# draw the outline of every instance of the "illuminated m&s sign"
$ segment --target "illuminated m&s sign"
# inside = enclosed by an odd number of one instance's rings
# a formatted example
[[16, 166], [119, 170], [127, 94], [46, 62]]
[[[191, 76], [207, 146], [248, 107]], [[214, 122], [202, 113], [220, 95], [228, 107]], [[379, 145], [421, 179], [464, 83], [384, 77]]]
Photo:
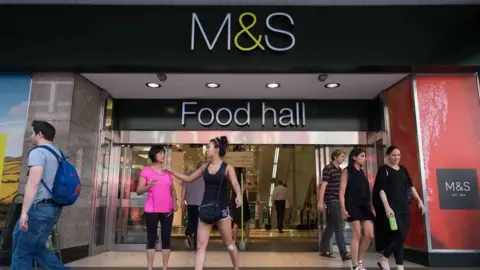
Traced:
[[[294, 23], [294, 20], [289, 14], [281, 12], [272, 13], [265, 18], [265, 25], [268, 31], [287, 36], [290, 41], [289, 45], [281, 47], [275, 45], [267, 34], [255, 34], [251, 31], [257, 23], [257, 16], [250, 12], [243, 12], [238, 18], [238, 22], [241, 28], [241, 30], [236, 33], [232, 39], [232, 17], [231, 13], [227, 13], [220, 27], [212, 41], [207, 35], [197, 14], [192, 12], [191, 37], [191, 50], [195, 50], [196, 46], [195, 36], [197, 27], [199, 29], [209, 50], [213, 50], [223, 30], [227, 30], [227, 50], [231, 51], [231, 44], [233, 39], [234, 46], [241, 51], [251, 51], [255, 49], [265, 50], [268, 48], [273, 51], [281, 52], [291, 50], [295, 45], [296, 41], [295, 37], [291, 32], [272, 26], [271, 20], [277, 17], [286, 19], [293, 27]], [[241, 44], [239, 40], [241, 36], [244, 36], [251, 40], [250, 44]], [[246, 20], [248, 16], [250, 19], [247, 24]]]

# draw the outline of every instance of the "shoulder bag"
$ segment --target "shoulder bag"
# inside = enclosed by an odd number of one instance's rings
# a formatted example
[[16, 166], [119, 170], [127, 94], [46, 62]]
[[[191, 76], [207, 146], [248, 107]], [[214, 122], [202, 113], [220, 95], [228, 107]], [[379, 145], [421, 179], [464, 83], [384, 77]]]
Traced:
[[[225, 177], [225, 172], [226, 164], [222, 163], [219, 170], [221, 175], [221, 178], [217, 195], [215, 202], [210, 202], [206, 204], [199, 206], [199, 218], [203, 223], [212, 224], [216, 222], [222, 218], [222, 207], [219, 203], [219, 199], [220, 193], [222, 189], [222, 185]], [[208, 170], [208, 166], [204, 169]]]

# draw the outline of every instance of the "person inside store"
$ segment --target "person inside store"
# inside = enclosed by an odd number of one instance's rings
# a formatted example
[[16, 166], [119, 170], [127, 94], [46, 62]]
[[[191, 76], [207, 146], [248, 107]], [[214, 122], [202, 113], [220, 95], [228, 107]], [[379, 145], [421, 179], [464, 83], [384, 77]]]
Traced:
[[151, 147], [147, 155], [153, 164], [143, 168], [139, 176], [139, 180], [136, 192], [139, 195], [147, 194], [144, 208], [147, 233], [147, 260], [148, 270], [153, 270], [153, 266], [156, 248], [157, 238], [157, 233], [159, 221], [161, 225], [160, 229], [162, 250], [163, 265], [163, 269], [167, 270], [170, 254], [171, 236], [174, 214], [178, 209], [175, 186], [172, 177], [165, 168], [165, 150], [163, 146], [157, 145]]
[[[202, 175], [199, 178], [191, 182], [182, 182], [182, 190], [181, 201], [182, 213], [187, 213], [188, 220], [187, 223], [187, 227], [185, 230], [185, 237], [186, 235], [185, 243], [188, 248], [192, 248], [196, 250], [197, 244], [197, 236], [196, 238], [198, 223], [198, 209], [202, 201], [205, 188], [205, 184]], [[195, 170], [198, 170], [203, 164], [203, 162], [198, 162]]]
[[[256, 186], [251, 183], [243, 176], [243, 204], [242, 202], [243, 207], [237, 208], [232, 209], [232, 216], [234, 225], [233, 228], [233, 237], [235, 244], [237, 241], [239, 228], [241, 227], [242, 221], [242, 208], [243, 210], [243, 228], [245, 232], [245, 242], [248, 243], [250, 229], [250, 225], [249, 227], [251, 216], [249, 207], [248, 192], [249, 190], [254, 188]], [[233, 201], [235, 195], [232, 189], [230, 197]], [[240, 167], [239, 173], [237, 176], [244, 173], [244, 169]]]
[[[272, 193], [271, 201], [273, 206], [275, 206], [275, 208], [277, 216], [277, 222], [278, 232], [280, 233], [284, 233], [283, 229], [285, 212], [288, 199], [288, 191], [286, 186], [281, 180], [277, 180], [277, 184], [274, 189]], [[289, 201], [288, 204], [290, 204]]]
[[333, 235], [335, 234], [335, 238], [340, 254], [342, 261], [346, 261], [351, 259], [350, 253], [347, 250], [344, 237], [344, 222], [340, 205], [339, 196], [341, 176], [343, 171], [343, 169], [339, 166], [344, 162], [346, 153], [339, 149], [332, 151], [331, 158], [331, 162], [322, 169], [322, 181], [318, 191], [319, 196], [317, 208], [320, 212], [324, 212], [327, 207], [326, 227], [322, 235], [320, 245], [320, 256], [331, 258], [335, 258], [330, 250], [330, 242]]
[[[340, 186], [339, 197], [342, 214], [344, 218], [348, 221], [352, 232], [352, 238], [350, 246], [352, 265], [352, 270], [361, 270], [365, 269], [362, 263], [363, 256], [369, 247], [374, 236], [373, 223], [375, 212], [371, 202], [371, 194], [367, 177], [363, 169], [366, 159], [365, 150], [359, 148], [355, 148], [350, 152], [348, 160], [348, 166], [342, 173], [340, 181]], [[362, 235], [363, 228], [363, 237]]]
[[[390, 270], [388, 259], [394, 253], [397, 269], [403, 270], [404, 252], [404, 246], [410, 223], [410, 212], [409, 205], [415, 198], [419, 211], [424, 214], [424, 205], [413, 184], [407, 169], [399, 164], [401, 156], [400, 150], [395, 146], [391, 146], [386, 149], [387, 163], [378, 169], [374, 186], [372, 199], [377, 215], [375, 220], [376, 242], [376, 247], [377, 251], [383, 251], [381, 257], [377, 263], [380, 268]], [[389, 220], [393, 223], [391, 227]]]
[[232, 186], [236, 195], [235, 202], [238, 209], [242, 204], [242, 195], [240, 186], [233, 166], [222, 161], [228, 149], [228, 137], [222, 136], [210, 140], [207, 149], [207, 155], [210, 161], [202, 166], [196, 171], [190, 175], [181, 174], [170, 169], [167, 169], [172, 175], [185, 182], [191, 182], [203, 176], [205, 187], [202, 203], [199, 207], [199, 222], [197, 232], [197, 248], [195, 266], [196, 270], [203, 269], [206, 255], [206, 249], [209, 239], [210, 233], [214, 224], [216, 224], [220, 232], [224, 244], [229, 252], [231, 260], [235, 270], [239, 270], [239, 260], [238, 251], [232, 237], [232, 221], [229, 212], [227, 196], [227, 186], [226, 179], [230, 180]]

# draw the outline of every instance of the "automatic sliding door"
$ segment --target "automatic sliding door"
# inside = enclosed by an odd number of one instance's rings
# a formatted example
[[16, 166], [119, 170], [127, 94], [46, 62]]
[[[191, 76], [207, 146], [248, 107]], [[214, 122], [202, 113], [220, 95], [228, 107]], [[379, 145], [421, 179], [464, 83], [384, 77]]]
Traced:
[[137, 195], [136, 190], [138, 183], [138, 176], [140, 172], [144, 167], [149, 165], [148, 156], [149, 147], [145, 146], [121, 146], [120, 165], [120, 171], [117, 189], [116, 222], [115, 245], [123, 245], [118, 249], [125, 250], [139, 249], [139, 245], [143, 246], [146, 241], [146, 227], [144, 221], [144, 204], [146, 199], [146, 195]]
[[97, 158], [96, 175], [97, 178], [95, 182], [96, 184], [94, 195], [94, 213], [95, 213], [93, 221], [94, 226], [93, 231], [93, 240], [91, 250], [92, 255], [107, 251], [107, 232], [109, 227], [107, 224], [108, 220], [107, 215], [108, 215], [109, 199], [108, 193], [111, 181], [112, 180], [110, 166], [111, 168], [111, 156], [112, 144], [110, 140], [103, 137]]

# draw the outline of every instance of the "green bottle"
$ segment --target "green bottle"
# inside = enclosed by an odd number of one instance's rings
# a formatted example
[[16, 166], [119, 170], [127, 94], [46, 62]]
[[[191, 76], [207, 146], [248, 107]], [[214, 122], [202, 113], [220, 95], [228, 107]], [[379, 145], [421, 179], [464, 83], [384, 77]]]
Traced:
[[396, 219], [394, 215], [392, 215], [388, 217], [391, 230], [394, 231], [398, 230]]

